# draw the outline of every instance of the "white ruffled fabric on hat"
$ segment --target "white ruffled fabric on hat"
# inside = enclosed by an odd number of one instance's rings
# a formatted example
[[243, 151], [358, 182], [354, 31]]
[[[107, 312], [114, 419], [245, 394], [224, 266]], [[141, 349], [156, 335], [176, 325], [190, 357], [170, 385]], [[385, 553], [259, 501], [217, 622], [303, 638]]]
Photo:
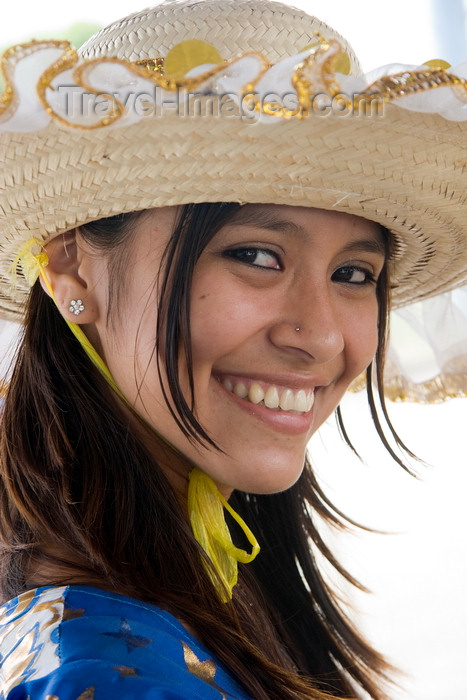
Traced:
[[385, 380], [387, 394], [390, 399], [433, 403], [449, 398], [467, 396], [467, 287], [463, 287], [395, 311], [391, 317], [391, 336], [386, 363]]
[[[85, 87], [75, 81], [75, 71], [83, 62], [79, 61], [74, 68], [59, 73], [51, 82], [45, 93], [48, 103], [57, 116], [72, 126], [88, 126], [99, 123], [106, 111], [112, 111], [117, 101], [124, 107], [122, 115], [106, 128], [116, 128], [131, 125], [150, 115], [150, 110], [174, 104], [174, 92], [156, 87], [153, 81], [137, 74], [122, 63], [102, 58], [87, 67], [85, 74]], [[299, 106], [298, 97], [292, 82], [293, 71], [310, 55], [308, 50], [282, 60], [272, 66], [257, 80], [265, 64], [259, 54], [245, 54], [229, 64], [221, 71], [207, 78], [191, 92], [195, 94], [228, 95], [239, 105], [245, 107], [244, 87], [253, 82], [255, 95], [261, 104], [277, 96], [279, 103], [286, 95], [292, 109]], [[39, 100], [36, 89], [45, 71], [64, 54], [64, 47], [41, 45], [39, 41], [37, 48], [17, 61], [13, 67], [11, 78], [16, 95], [13, 103], [0, 118], [0, 132], [32, 132], [45, 127], [52, 118], [44, 109]], [[453, 121], [467, 121], [467, 91], [466, 87], [445, 85], [392, 99], [393, 103], [407, 110], [436, 114]], [[363, 93], [376, 81], [385, 76], [423, 70], [425, 66], [390, 64], [357, 77], [335, 73], [342, 94], [352, 97]], [[316, 95], [325, 94], [320, 64], [318, 60], [309, 70]], [[194, 78], [219, 67], [215, 64], [205, 64], [191, 70], [185, 77]], [[467, 61], [448, 70], [448, 74], [467, 80]], [[268, 121], [278, 119], [260, 111], [255, 120]], [[144, 96], [136, 109], [133, 99]], [[90, 94], [90, 89], [96, 91], [96, 95]], [[107, 101], [105, 94], [112, 96]]]
[[[424, 91], [406, 95], [393, 99], [392, 103], [405, 109], [418, 112], [437, 114], [451, 121], [467, 121], [467, 92], [465, 88], [454, 89], [450, 86], [440, 86], [435, 89], [428, 89]], [[371, 84], [383, 77], [423, 70], [427, 66], [421, 66], [398, 64], [389, 64], [374, 69], [366, 74], [356, 78], [347, 76], [339, 75], [338, 78], [343, 92], [349, 94], [357, 94], [366, 90]], [[446, 71], [452, 75], [467, 80], [467, 60], [456, 66], [450, 68]]]

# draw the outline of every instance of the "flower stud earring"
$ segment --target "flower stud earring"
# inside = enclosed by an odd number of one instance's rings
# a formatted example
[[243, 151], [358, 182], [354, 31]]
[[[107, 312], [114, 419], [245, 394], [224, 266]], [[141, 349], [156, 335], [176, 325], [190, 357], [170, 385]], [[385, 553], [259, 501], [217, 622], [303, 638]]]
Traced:
[[71, 300], [70, 302], [69, 311], [75, 315], [79, 315], [85, 309], [84, 304], [83, 304], [81, 299], [77, 299], [79, 300]]

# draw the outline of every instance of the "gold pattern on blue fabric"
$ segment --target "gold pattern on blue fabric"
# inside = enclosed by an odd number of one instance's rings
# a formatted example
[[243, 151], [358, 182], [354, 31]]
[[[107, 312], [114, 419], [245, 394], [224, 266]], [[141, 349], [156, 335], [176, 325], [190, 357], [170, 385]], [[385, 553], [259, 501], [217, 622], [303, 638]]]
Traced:
[[65, 608], [63, 612], [62, 620], [67, 621], [79, 618], [83, 616], [85, 612], [85, 608], [79, 609]]
[[[94, 700], [94, 694], [95, 688], [93, 687], [89, 687], [75, 700]], [[47, 695], [46, 697], [45, 695], [45, 700], [60, 700], [59, 696], [53, 695]], [[31, 700], [30, 696], [28, 696], [28, 700]]]
[[[76, 700], [94, 700], [94, 693], [95, 689], [94, 686], [86, 689]], [[53, 695], [47, 695], [46, 697], [45, 695], [45, 700], [60, 700], [59, 696]], [[28, 700], [30, 700], [30, 696], [28, 696]]]
[[215, 662], [213, 660], [209, 659], [205, 661], [200, 661], [193, 650], [188, 647], [186, 643], [182, 641], [185, 663], [189, 672], [215, 689], [221, 694], [222, 700], [227, 700], [226, 693], [221, 687], [216, 684], [214, 679], [217, 669]]
[[26, 610], [34, 598], [36, 594], [36, 590], [32, 590], [21, 594], [18, 598], [18, 603], [15, 609], [15, 615], [19, 616]]
[[93, 686], [88, 688], [75, 700], [94, 700], [94, 697], [95, 687]]
[[[55, 668], [59, 662], [58, 656], [55, 652], [57, 644], [53, 641], [53, 633], [61, 622], [61, 616], [63, 609], [63, 589], [54, 589], [44, 591], [39, 594], [35, 591], [29, 591], [19, 596], [16, 604], [6, 610], [2, 615], [0, 621], [0, 644], [2, 651], [2, 691], [7, 693], [27, 678], [31, 679]], [[21, 621], [18, 628], [19, 636], [16, 629], [18, 617]]]
[[121, 678], [128, 677], [137, 677], [138, 673], [136, 668], [129, 667], [122, 665], [120, 666], [112, 666], [113, 669], [119, 673]]
[[36, 645], [37, 637], [36, 629], [32, 629], [28, 634], [24, 635], [20, 642], [8, 656], [7, 659], [8, 665], [4, 664], [6, 673], [5, 679], [8, 689], [10, 682], [15, 682], [15, 679], [23, 679], [31, 668], [33, 668], [42, 645]]
[[[43, 612], [48, 613], [52, 615], [52, 619], [48, 623], [48, 627], [57, 624], [62, 618], [62, 608], [58, 609], [48, 601], [46, 601], [42, 603], [37, 603], [34, 607], [35, 612]], [[62, 599], [60, 597], [60, 603], [62, 603]]]
[[141, 649], [149, 645], [153, 641], [152, 638], [148, 638], [136, 635], [134, 635], [128, 622], [123, 618], [122, 618], [119, 632], [104, 632], [103, 635], [120, 639], [126, 644], [128, 653], [129, 653], [136, 649]]

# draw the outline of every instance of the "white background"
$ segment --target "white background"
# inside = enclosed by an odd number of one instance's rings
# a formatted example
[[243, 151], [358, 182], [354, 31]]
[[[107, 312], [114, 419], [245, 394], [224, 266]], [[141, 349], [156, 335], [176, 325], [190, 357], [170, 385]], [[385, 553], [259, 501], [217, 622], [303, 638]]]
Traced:
[[[331, 498], [350, 516], [371, 527], [396, 533], [383, 535], [361, 533], [329, 535], [339, 555], [353, 573], [373, 591], [373, 595], [350, 593], [360, 628], [408, 674], [400, 679], [401, 689], [393, 692], [393, 700], [467, 700], [467, 510], [465, 503], [467, 496], [467, 400], [455, 400], [440, 406], [391, 405], [391, 414], [401, 436], [411, 448], [432, 466], [418, 466], [420, 481], [408, 476], [387, 457], [375, 434], [365, 408], [365, 397], [361, 395], [348, 397], [343, 404], [350, 434], [367, 462], [362, 464], [352, 456], [330, 424], [311, 443], [312, 459]], [[390, 62], [421, 63], [432, 58], [444, 58], [454, 65], [467, 57], [462, 0], [392, 0], [387, 3], [358, 0], [298, 0], [292, 4], [303, 7], [329, 23], [350, 40], [365, 70]], [[29, 0], [9, 3], [0, 23], [0, 47], [37, 36], [53, 36], [79, 21], [104, 24], [146, 6], [145, 0], [114, 0], [108, 3], [84, 0], [75, 3]], [[344, 595], [349, 596], [349, 588], [343, 585]]]
[[[365, 395], [349, 395], [342, 404], [344, 420], [353, 443], [366, 462], [360, 463], [338, 437], [333, 420], [310, 443], [311, 459], [331, 500], [350, 517], [367, 526], [393, 534], [370, 534], [362, 531], [345, 534], [331, 533], [330, 540], [340, 559], [357, 578], [374, 592], [372, 596], [351, 590], [350, 598], [354, 606], [352, 615], [377, 648], [385, 652], [408, 676], [398, 679], [403, 689], [392, 691], [393, 700], [467, 700], [467, 462], [466, 449], [467, 399], [456, 399], [440, 405], [389, 404], [392, 421], [402, 439], [426, 464], [413, 465], [420, 477], [416, 479], [407, 474], [387, 455], [374, 430], [366, 406]], [[349, 586], [338, 582], [348, 597]]]

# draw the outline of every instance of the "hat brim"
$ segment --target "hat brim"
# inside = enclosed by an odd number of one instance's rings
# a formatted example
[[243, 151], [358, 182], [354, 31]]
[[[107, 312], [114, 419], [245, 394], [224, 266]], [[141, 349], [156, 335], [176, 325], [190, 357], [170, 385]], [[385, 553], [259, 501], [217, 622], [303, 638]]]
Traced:
[[443, 292], [467, 282], [466, 209], [466, 122], [449, 122], [439, 115], [415, 113], [388, 103], [383, 116], [331, 115], [293, 120], [276, 119], [274, 123], [253, 123], [238, 117], [207, 116], [181, 118], [178, 114], [148, 117], [133, 125], [91, 130], [73, 129], [54, 122], [35, 134], [11, 133], [0, 135], [3, 164], [1, 178], [2, 243], [0, 248], [1, 284], [0, 314], [14, 318], [28, 287], [18, 278], [15, 300], [11, 298], [7, 272], [21, 245], [32, 237], [45, 244], [58, 234], [94, 220], [119, 213], [187, 203], [226, 201], [284, 204], [348, 212], [377, 222], [388, 228], [397, 240], [391, 266], [393, 306], [397, 307]]

